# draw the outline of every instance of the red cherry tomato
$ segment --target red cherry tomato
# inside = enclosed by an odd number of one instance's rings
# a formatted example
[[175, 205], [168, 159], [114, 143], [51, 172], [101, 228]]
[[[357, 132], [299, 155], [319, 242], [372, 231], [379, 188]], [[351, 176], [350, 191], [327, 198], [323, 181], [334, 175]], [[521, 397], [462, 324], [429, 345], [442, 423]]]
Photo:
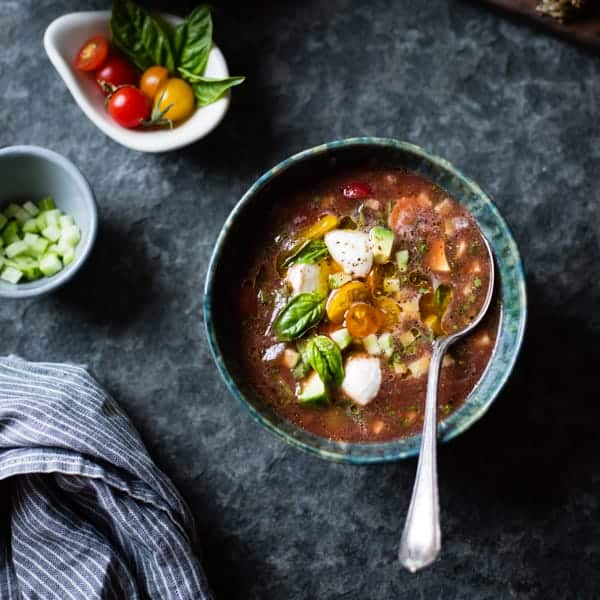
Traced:
[[112, 118], [123, 127], [130, 128], [134, 128], [150, 118], [151, 112], [151, 104], [149, 99], [142, 91], [135, 87], [131, 86], [118, 88], [115, 93], [110, 96], [108, 103], [108, 111]]
[[107, 39], [103, 36], [97, 35], [86, 41], [80, 49], [75, 60], [75, 65], [77, 69], [84, 71], [93, 71], [101, 67], [104, 63], [108, 55], [109, 47]]
[[111, 55], [100, 69], [96, 73], [96, 80], [103, 92], [107, 95], [113, 90], [110, 89], [124, 85], [135, 85], [137, 82], [137, 73], [134, 67], [125, 59], [118, 55]]
[[367, 198], [373, 195], [373, 191], [371, 187], [368, 183], [361, 181], [355, 181], [347, 184], [342, 188], [342, 192], [344, 197], [348, 199], [355, 199], [357, 200]]

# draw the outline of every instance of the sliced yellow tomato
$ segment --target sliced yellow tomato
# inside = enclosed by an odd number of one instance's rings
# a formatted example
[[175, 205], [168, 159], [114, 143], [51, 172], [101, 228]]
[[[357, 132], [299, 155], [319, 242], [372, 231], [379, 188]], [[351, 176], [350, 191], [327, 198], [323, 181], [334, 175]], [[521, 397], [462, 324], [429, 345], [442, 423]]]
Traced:
[[345, 321], [348, 332], [355, 338], [364, 338], [372, 334], [377, 333], [383, 324], [385, 319], [383, 313], [376, 308], [364, 302], [359, 302], [351, 305], [346, 314]]
[[401, 319], [401, 314], [402, 310], [396, 301], [395, 301], [389, 297], [383, 296], [378, 296], [374, 301], [376, 306], [383, 312], [385, 320], [385, 327], [389, 329], [393, 328]]
[[346, 312], [354, 302], [363, 302], [369, 299], [370, 296], [368, 287], [365, 283], [358, 281], [352, 281], [335, 290], [330, 295], [326, 307], [327, 316], [332, 323], [342, 323]]
[[281, 273], [283, 269], [298, 252], [310, 241], [319, 239], [325, 235], [328, 231], [335, 229], [339, 221], [338, 216], [331, 214], [326, 214], [315, 223], [301, 231], [294, 237], [283, 252], [281, 252], [277, 258], [277, 270]]

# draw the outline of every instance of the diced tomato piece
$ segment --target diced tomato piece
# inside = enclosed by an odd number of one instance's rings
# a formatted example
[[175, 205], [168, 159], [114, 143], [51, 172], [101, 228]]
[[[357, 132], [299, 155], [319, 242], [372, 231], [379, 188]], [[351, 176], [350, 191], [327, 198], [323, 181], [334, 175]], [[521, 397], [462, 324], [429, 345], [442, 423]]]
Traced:
[[358, 200], [370, 197], [373, 193], [371, 186], [367, 183], [363, 181], [353, 181], [343, 186], [342, 191], [344, 197], [348, 199], [353, 199]]

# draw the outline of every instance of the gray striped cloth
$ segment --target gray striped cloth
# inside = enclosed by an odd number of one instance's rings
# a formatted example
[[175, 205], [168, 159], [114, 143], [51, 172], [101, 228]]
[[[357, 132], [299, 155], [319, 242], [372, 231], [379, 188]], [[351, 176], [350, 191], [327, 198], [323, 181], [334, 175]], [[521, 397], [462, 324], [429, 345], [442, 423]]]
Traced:
[[0, 358], [0, 600], [101, 600], [114, 599], [207, 600], [212, 598], [200, 566], [191, 549], [194, 526], [190, 511], [171, 482], [153, 463], [133, 426], [119, 407], [99, 386], [83, 367], [64, 364], [30, 363], [15, 357]]

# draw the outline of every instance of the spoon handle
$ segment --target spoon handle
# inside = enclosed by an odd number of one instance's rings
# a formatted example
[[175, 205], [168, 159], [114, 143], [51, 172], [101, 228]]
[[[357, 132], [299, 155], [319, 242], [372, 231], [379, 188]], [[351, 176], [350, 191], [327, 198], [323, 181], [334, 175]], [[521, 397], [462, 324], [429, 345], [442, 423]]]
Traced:
[[428, 565], [435, 560], [441, 548], [441, 538], [439, 512], [439, 497], [438, 493], [436, 448], [437, 440], [437, 397], [439, 376], [442, 359], [447, 346], [447, 339], [434, 341], [428, 376], [423, 431], [416, 477], [409, 508], [400, 544], [399, 559], [402, 565], [410, 571], [414, 572]]

